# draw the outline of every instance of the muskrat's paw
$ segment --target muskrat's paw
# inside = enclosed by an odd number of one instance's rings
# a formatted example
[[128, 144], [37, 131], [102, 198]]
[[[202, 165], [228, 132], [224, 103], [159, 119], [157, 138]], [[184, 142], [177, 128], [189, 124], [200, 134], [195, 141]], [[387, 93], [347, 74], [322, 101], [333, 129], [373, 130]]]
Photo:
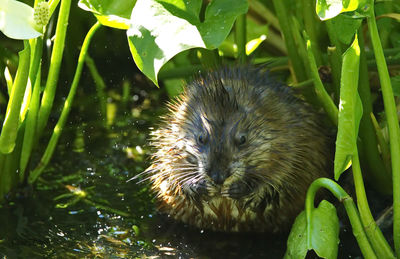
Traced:
[[184, 185], [182, 189], [183, 193], [189, 198], [195, 200], [199, 200], [204, 197], [207, 196], [208, 196], [207, 185], [205, 181], [203, 180], [201, 180], [195, 183], [192, 183]]
[[250, 186], [240, 182], [235, 182], [231, 184], [227, 190], [228, 191], [223, 192], [223, 195], [226, 195], [231, 198], [234, 199], [238, 200], [250, 194], [251, 192], [252, 191]]
[[268, 207], [279, 207], [279, 195], [278, 193], [274, 191], [270, 193], [266, 191], [261, 191], [254, 195], [246, 201], [244, 207], [250, 209], [255, 212], [262, 212]]

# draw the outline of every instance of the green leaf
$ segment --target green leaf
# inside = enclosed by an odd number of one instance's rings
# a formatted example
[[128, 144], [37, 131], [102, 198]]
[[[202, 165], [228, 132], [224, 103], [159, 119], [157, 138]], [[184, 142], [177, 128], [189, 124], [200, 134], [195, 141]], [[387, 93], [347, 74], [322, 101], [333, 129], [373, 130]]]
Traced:
[[229, 0], [215, 0], [207, 5], [205, 13], [204, 21], [200, 21], [199, 15], [201, 8], [202, 0], [196, 0], [188, 1], [180, 0], [138, 0], [132, 11], [131, 18], [131, 25], [127, 33], [129, 42], [130, 49], [136, 64], [141, 71], [157, 85], [157, 75], [161, 67], [176, 54], [188, 49], [198, 47], [210, 49], [214, 49], [219, 46], [229, 33], [237, 16], [247, 12], [248, 4], [246, 0], [236, 0], [234, 4]]
[[284, 258], [305, 258], [308, 250], [314, 250], [320, 258], [337, 258], [339, 239], [339, 221], [336, 213], [336, 209], [332, 204], [325, 200], [324, 200], [319, 204], [318, 208], [313, 209], [312, 214], [312, 221], [311, 219], [312, 228], [311, 247], [307, 247], [307, 229], [306, 231], [307, 224], [305, 211], [301, 212], [296, 219], [292, 227], [287, 243], [287, 250]]
[[357, 90], [359, 73], [360, 50], [357, 37], [347, 51], [344, 53], [343, 60], [341, 81], [340, 88], [340, 94], [339, 115], [338, 130], [336, 144], [335, 160], [334, 167], [335, 179], [338, 180], [343, 171], [349, 168], [352, 157], [357, 151], [357, 145], [356, 145], [360, 120], [362, 115], [362, 104]]
[[355, 18], [345, 14], [341, 14], [332, 19], [332, 24], [334, 27], [337, 36], [339, 40], [343, 43], [347, 45], [351, 43], [353, 39], [355, 34], [360, 26], [362, 22], [362, 18]]
[[128, 29], [130, 23], [129, 19], [133, 8], [137, 0], [120, 0], [116, 1], [112, 0], [80, 0], [78, 4], [79, 7], [85, 10], [93, 13], [102, 25], [108, 26], [113, 28], [122, 29]]
[[287, 249], [284, 258], [298, 258], [300, 259], [305, 258], [306, 255], [308, 250], [307, 243], [307, 228], [306, 215], [305, 211], [302, 211], [297, 217], [291, 229], [287, 242]]
[[316, 12], [317, 14], [321, 20], [325, 20], [330, 19], [344, 12], [349, 12], [357, 10], [362, 3], [360, 3], [365, 1], [355, 0], [317, 0], [316, 5]]

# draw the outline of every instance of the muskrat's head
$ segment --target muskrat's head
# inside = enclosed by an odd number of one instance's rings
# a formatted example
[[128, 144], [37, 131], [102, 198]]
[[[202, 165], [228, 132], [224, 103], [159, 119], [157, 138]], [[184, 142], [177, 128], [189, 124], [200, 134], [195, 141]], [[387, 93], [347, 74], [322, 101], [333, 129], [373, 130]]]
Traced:
[[322, 136], [308, 111], [291, 93], [288, 88], [261, 76], [259, 70], [247, 69], [245, 74], [239, 68], [209, 74], [207, 77], [199, 79], [188, 86], [178, 101], [170, 106], [171, 113], [164, 119], [164, 127], [154, 133], [154, 145], [159, 149], [155, 156], [155, 163], [152, 169], [159, 172], [153, 180], [167, 186], [170, 191], [182, 193], [193, 199], [221, 196], [239, 200], [258, 195], [261, 190], [267, 197], [267, 202], [278, 199], [283, 186], [293, 185], [299, 190], [299, 184], [309, 184], [311, 178], [314, 178], [313, 173], [306, 175], [299, 174], [300, 163], [310, 163], [302, 160], [310, 153], [317, 152], [309, 143], [313, 138], [317, 140]]

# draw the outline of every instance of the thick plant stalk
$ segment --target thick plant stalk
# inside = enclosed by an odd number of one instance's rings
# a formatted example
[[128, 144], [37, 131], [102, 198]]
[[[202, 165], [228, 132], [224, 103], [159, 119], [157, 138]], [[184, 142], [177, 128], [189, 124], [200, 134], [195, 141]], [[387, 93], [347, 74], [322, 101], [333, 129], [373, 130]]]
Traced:
[[381, 231], [377, 225], [372, 215], [368, 204], [367, 197], [365, 191], [364, 184], [357, 152], [353, 157], [352, 162], [353, 175], [356, 192], [357, 199], [357, 203], [360, 213], [360, 217], [364, 227], [366, 233], [375, 251], [379, 258], [395, 258], [392, 251], [390, 246], [387, 242]]
[[28, 80], [29, 75], [30, 55], [30, 47], [28, 41], [24, 41], [25, 49], [19, 52], [19, 63], [17, 73], [12, 89], [10, 97], [8, 104], [5, 118], [1, 132], [0, 139], [0, 152], [4, 154], [10, 154], [14, 149], [18, 131], [20, 111], [24, 96]]
[[86, 36], [81, 49], [76, 70], [69, 94], [65, 101], [63, 109], [60, 117], [53, 131], [51, 138], [43, 156], [39, 164], [35, 169], [29, 176], [28, 181], [31, 184], [38, 178], [45, 168], [49, 162], [54, 152], [56, 145], [61, 134], [69, 114], [80, 78], [88, 49], [92, 38], [97, 29], [101, 27], [101, 25], [98, 21], [89, 31]]
[[246, 14], [244, 14], [239, 16], [236, 20], [235, 27], [235, 39], [238, 49], [238, 59], [241, 63], [245, 63], [246, 61], [246, 42], [247, 44], [246, 35]]
[[288, 52], [295, 74], [297, 82], [301, 82], [307, 79], [303, 64], [298, 52], [297, 51], [297, 47], [291, 32], [291, 27], [290, 16], [285, 6], [285, 1], [281, 0], [273, 0], [273, 2], [275, 9], [279, 22]]
[[45, 88], [43, 95], [38, 117], [37, 134], [40, 135], [45, 127], [47, 123], [53, 104], [55, 94], [58, 81], [60, 68], [63, 55], [66, 34], [69, 14], [70, 10], [71, 0], [62, 0], [56, 29], [56, 36], [53, 48], [50, 64], [51, 64]]
[[318, 67], [321, 66], [322, 62], [322, 54], [320, 50], [319, 48], [318, 50], [320, 36], [317, 27], [318, 23], [316, 21], [315, 4], [315, 0], [302, 0], [302, 7], [304, 23], [304, 26], [312, 44], [311, 46], [316, 63]]
[[[378, 150], [377, 138], [371, 118], [372, 108], [370, 88], [368, 73], [367, 62], [364, 47], [364, 42], [362, 33], [360, 29], [359, 33], [360, 57], [360, 74], [358, 88], [359, 95], [360, 95], [363, 107], [363, 115], [361, 119], [359, 133], [360, 140], [359, 146], [362, 147], [362, 155], [361, 160], [367, 165], [369, 169], [367, 177], [367, 180], [373, 183], [380, 191], [387, 194], [391, 194], [392, 190], [391, 176], [389, 172], [385, 167]], [[381, 151], [384, 147], [381, 144]]]
[[338, 109], [329, 95], [326, 91], [319, 76], [317, 65], [315, 61], [311, 47], [311, 43], [310, 40], [307, 40], [307, 51], [309, 64], [311, 75], [314, 81], [315, 93], [316, 91], [317, 96], [325, 111], [334, 125], [338, 125]]
[[375, 18], [374, 7], [373, 1], [370, 1], [369, 5], [370, 9], [367, 21], [372, 43], [379, 75], [384, 103], [385, 112], [387, 120], [390, 140], [390, 146], [392, 170], [393, 192], [393, 236], [396, 256], [400, 259], [400, 133], [399, 124], [395, 102], [391, 83], [382, 47], [380, 40]]
[[41, 72], [39, 68], [36, 82], [33, 88], [33, 92], [31, 98], [31, 99], [26, 117], [26, 123], [25, 127], [24, 138], [20, 160], [20, 175], [21, 173], [20, 182], [24, 181], [25, 175], [25, 170], [27, 166], [34, 146], [33, 144], [36, 138], [35, 137], [36, 130], [37, 114], [39, 109], [40, 91], [40, 78]]

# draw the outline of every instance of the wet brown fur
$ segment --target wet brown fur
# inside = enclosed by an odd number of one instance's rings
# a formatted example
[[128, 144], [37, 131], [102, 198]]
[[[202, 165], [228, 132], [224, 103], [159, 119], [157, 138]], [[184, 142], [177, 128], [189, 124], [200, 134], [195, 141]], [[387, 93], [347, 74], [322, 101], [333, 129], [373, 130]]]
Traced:
[[160, 128], [152, 133], [152, 144], [156, 150], [153, 156], [153, 164], [146, 172], [160, 203], [160, 210], [183, 222], [202, 228], [220, 231], [252, 231], [277, 232], [290, 226], [295, 217], [304, 206], [304, 200], [307, 189], [311, 182], [319, 177], [328, 176], [327, 169], [330, 165], [329, 139], [319, 121], [319, 117], [313, 109], [293, 95], [290, 88], [270, 79], [266, 73], [251, 67], [235, 67], [209, 73], [190, 84], [175, 102], [169, 104], [169, 112], [164, 118]]

